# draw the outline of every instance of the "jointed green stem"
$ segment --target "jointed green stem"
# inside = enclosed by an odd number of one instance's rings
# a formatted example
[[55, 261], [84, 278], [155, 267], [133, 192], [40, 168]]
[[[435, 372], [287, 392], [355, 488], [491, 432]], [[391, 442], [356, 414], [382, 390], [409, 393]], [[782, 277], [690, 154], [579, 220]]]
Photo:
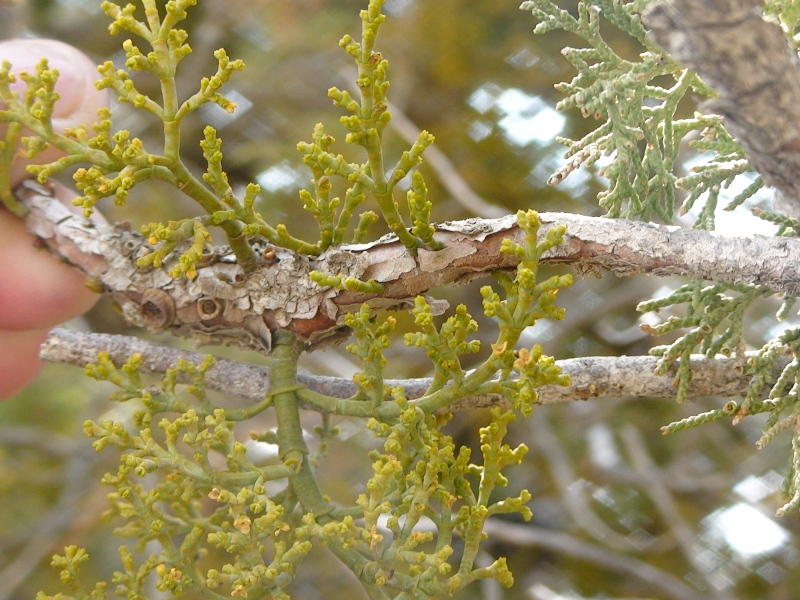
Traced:
[[293, 333], [281, 329], [274, 334], [271, 366], [270, 371], [270, 386], [274, 389], [287, 389], [292, 390], [274, 395], [274, 404], [278, 425], [278, 438], [279, 452], [282, 462], [294, 472], [289, 478], [291, 486], [305, 511], [318, 515], [326, 515], [333, 507], [324, 500], [308, 459], [309, 450], [304, 440], [302, 426], [300, 421], [298, 397], [293, 388], [297, 388], [297, 363], [300, 353], [300, 344]]
[[372, 403], [359, 400], [354, 397], [347, 399], [336, 398], [324, 395], [306, 388], [301, 388], [296, 391], [298, 398], [326, 413], [359, 418], [377, 417], [383, 422], [388, 422], [400, 416], [402, 409], [396, 402], [384, 401], [377, 407]]

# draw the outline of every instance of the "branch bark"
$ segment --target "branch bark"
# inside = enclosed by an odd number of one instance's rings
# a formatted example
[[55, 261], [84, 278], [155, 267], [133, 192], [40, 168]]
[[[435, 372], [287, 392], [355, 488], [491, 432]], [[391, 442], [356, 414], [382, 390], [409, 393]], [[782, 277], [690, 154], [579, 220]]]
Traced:
[[719, 94], [719, 98], [709, 103], [708, 108], [724, 117], [726, 126], [742, 145], [750, 163], [763, 177], [765, 182], [778, 190], [778, 208], [800, 216], [800, 59], [778, 23], [765, 21], [761, 16], [762, 2], [758, 0], [674, 0], [654, 4], [644, 16], [644, 23], [651, 29], [654, 39], [681, 63], [695, 70]]
[[[312, 345], [345, 333], [341, 317], [367, 301], [373, 309], [401, 309], [413, 304], [414, 298], [438, 286], [455, 285], [517, 266], [518, 257], [500, 252], [502, 239], [524, 240], [513, 215], [497, 219], [470, 219], [438, 225], [435, 237], [446, 245], [444, 250], [411, 252], [390, 235], [373, 242], [335, 247], [318, 257], [303, 256], [277, 247], [271, 260], [265, 259], [254, 272], [245, 274], [226, 247], [214, 250], [194, 280], [170, 278], [166, 269], [138, 269], [136, 259], [151, 249], [141, 234], [120, 227], [91, 222], [75, 215], [36, 184], [27, 181], [17, 193], [30, 209], [26, 222], [30, 230], [54, 252], [91, 276], [119, 305], [130, 323], [195, 339], [197, 344], [226, 343], [268, 353], [272, 330], [287, 328]], [[581, 274], [607, 270], [619, 275], [683, 275], [721, 282], [760, 284], [778, 293], [800, 295], [800, 241], [791, 238], [727, 237], [715, 233], [615, 219], [594, 218], [562, 213], [542, 213], [543, 231], [562, 223], [568, 228], [564, 242], [544, 255], [544, 262], [569, 265]], [[378, 295], [319, 286], [308, 278], [312, 270], [378, 281], [386, 288]]]
[[[550, 385], [539, 388], [539, 404], [550, 404], [589, 399], [635, 398], [642, 399], [674, 397], [674, 377], [670, 374], [656, 376], [654, 372], [658, 358], [649, 356], [631, 357], [595, 357], [560, 360], [556, 363], [571, 380], [571, 385], [563, 387]], [[179, 358], [198, 364], [205, 355], [119, 335], [74, 332], [63, 329], [54, 329], [42, 347], [41, 356], [43, 360], [83, 366], [97, 361], [98, 352], [107, 351], [115, 364], [120, 365], [136, 352], [142, 356], [141, 372], [159, 375], [176, 366]], [[688, 398], [698, 398], [710, 396], [736, 397], [746, 394], [751, 379], [744, 374], [744, 360], [739, 358], [709, 358], [697, 354], [691, 358], [692, 378]], [[209, 389], [237, 395], [252, 401], [260, 401], [269, 390], [269, 368], [240, 361], [218, 358], [206, 375], [206, 384]], [[310, 389], [337, 398], [349, 398], [357, 389], [350, 379], [299, 374], [298, 381]], [[409, 398], [420, 397], [432, 383], [430, 378], [387, 380], [386, 385], [404, 387]], [[505, 401], [501, 396], [487, 395], [462, 399], [452, 410], [490, 406]], [[772, 381], [776, 380], [789, 359], [784, 359], [774, 366]]]

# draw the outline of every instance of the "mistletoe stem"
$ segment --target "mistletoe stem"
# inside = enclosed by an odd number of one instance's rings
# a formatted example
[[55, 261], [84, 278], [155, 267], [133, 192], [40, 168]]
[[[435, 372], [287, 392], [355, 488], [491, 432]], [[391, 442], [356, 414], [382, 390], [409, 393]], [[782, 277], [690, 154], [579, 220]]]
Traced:
[[297, 375], [297, 364], [302, 346], [293, 333], [285, 330], [278, 330], [273, 337], [273, 357], [270, 372], [270, 388], [279, 392], [274, 395], [274, 403], [278, 425], [277, 431], [279, 454], [284, 464], [294, 474], [289, 476], [290, 485], [305, 510], [318, 516], [328, 514], [333, 507], [324, 500], [308, 459], [309, 450], [304, 440], [302, 426], [300, 420]]

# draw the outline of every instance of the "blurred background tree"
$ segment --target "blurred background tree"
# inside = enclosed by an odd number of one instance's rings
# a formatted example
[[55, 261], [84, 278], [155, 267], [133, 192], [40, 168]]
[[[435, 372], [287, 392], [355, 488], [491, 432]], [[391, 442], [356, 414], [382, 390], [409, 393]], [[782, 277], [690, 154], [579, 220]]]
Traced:
[[[800, 582], [796, 519], [774, 520], [786, 441], [779, 441], [755, 455], [752, 445], [759, 435], [759, 419], [749, 419], [734, 430], [725, 422], [665, 437], [659, 435], [659, 426], [706, 409], [703, 401], [681, 407], [668, 398], [643, 402], [623, 399], [538, 408], [530, 420], [516, 422], [511, 443], [525, 442], [532, 449], [510, 486], [532, 490], [532, 523], [499, 522], [491, 528], [488, 552], [507, 555], [518, 583], [508, 591], [492, 583], [468, 588], [462, 598], [553, 600], [557, 598], [794, 598]], [[387, 0], [381, 50], [390, 62], [394, 121], [388, 137], [390, 146], [426, 128], [438, 138], [423, 167], [436, 221], [511, 213], [521, 208], [599, 215], [595, 197], [604, 182], [592, 169], [574, 174], [557, 188], [548, 187], [545, 180], [563, 161], [556, 134], [578, 139], [588, 127], [579, 115], [557, 113], [555, 84], [574, 76], [559, 50], [574, 41], [562, 33], [533, 36], [535, 21], [511, 0]], [[222, 0], [201, 3], [186, 23], [194, 51], [184, 62], [183, 80], [189, 85], [214, 69], [213, 51], [222, 46], [249, 66], [226, 90], [239, 107], [233, 116], [209, 104], [184, 136], [185, 154], [203, 164], [198, 143], [204, 123], [211, 122], [225, 139], [226, 167], [232, 182], [258, 181], [268, 199], [258, 209], [269, 219], [291, 220], [296, 229], [309, 217], [298, 212], [297, 192], [311, 177], [294, 146], [309, 137], [316, 121], [334, 122], [326, 89], [353, 81], [352, 67], [337, 43], [342, 34], [356, 30], [363, 0]], [[100, 579], [113, 569], [120, 541], [110, 534], [114, 524], [101, 520], [107, 491], [98, 480], [116, 461], [112, 453], [96, 455], [80, 432], [84, 419], [123, 409], [106, 403], [107, 388], [85, 379], [76, 368], [49, 365], [35, 385], [0, 407], [0, 600], [32, 598], [39, 589], [53, 589], [58, 574], [47, 567], [51, 555], [70, 543], [87, 546]], [[605, 277], [582, 279], [558, 298], [568, 311], [565, 321], [540, 323], [528, 336], [557, 358], [645, 353], [656, 341], [640, 331], [635, 306], [671, 280]], [[0, 4], [0, 34], [4, 38], [29, 35], [62, 39], [101, 60], [120, 60], [119, 40], [103, 34], [108, 22], [96, 0], [8, 0]], [[347, 572], [332, 572], [322, 549], [303, 568], [291, 591], [297, 598], [352, 597], [353, 581]], [[345, 440], [331, 451], [349, 457], [335, 462], [342, 470], [326, 474], [328, 489], [351, 498], [369, 463], [351, 459], [365, 454], [352, 449], [373, 443], [371, 436], [344, 422]], [[124, 209], [103, 206], [110, 220], [148, 221], [175, 218], [175, 204], [165, 202], [151, 185]], [[319, 374], [349, 377], [358, 368], [345, 353], [332, 349], [305, 357], [305, 368]], [[391, 377], [425, 376], [429, 364], [400, 345], [387, 350]], [[108, 303], [102, 303], [72, 327], [129, 334]], [[474, 424], [488, 421], [481, 410], [458, 415], [448, 427], [459, 442], [475, 447]], [[481, 316], [478, 284], [445, 290], [443, 296]], [[158, 125], [121, 106], [117, 124], [145, 138]], [[748, 342], [759, 347], [768, 332], [756, 314], [746, 335]], [[216, 348], [212, 352], [260, 363], [262, 357]], [[637, 53], [627, 39], [618, 39], [617, 52]], [[775, 310], [764, 302], [763, 315]]]

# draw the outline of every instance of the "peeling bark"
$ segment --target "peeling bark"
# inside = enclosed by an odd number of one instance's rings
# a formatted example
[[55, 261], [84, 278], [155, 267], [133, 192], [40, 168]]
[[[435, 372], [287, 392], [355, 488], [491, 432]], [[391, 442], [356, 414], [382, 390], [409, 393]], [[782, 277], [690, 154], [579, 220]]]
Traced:
[[[367, 302], [373, 309], [401, 309], [413, 305], [414, 298], [438, 286], [455, 285], [517, 266], [518, 257], [500, 252], [501, 241], [507, 237], [523, 244], [524, 233], [520, 231], [513, 216], [496, 219], [471, 219], [440, 224], [434, 237], [445, 244], [444, 251], [408, 250], [391, 234], [371, 243], [345, 245], [331, 249], [315, 258], [278, 248], [250, 274], [243, 271], [227, 248], [216, 248], [194, 279], [173, 279], [165, 272], [170, 268], [139, 269], [135, 260], [151, 249], [142, 235], [122, 227], [90, 222], [72, 213], [39, 186], [29, 182], [16, 193], [30, 209], [26, 224], [51, 250], [93, 278], [119, 305], [129, 323], [194, 339], [199, 344], [232, 344], [268, 353], [272, 331], [281, 328], [294, 331], [302, 340], [315, 344], [346, 333], [341, 316]], [[778, 293], [800, 294], [800, 239], [757, 237], [726, 237], [715, 233], [615, 219], [594, 218], [562, 213], [541, 213], [542, 233], [554, 225], [565, 224], [568, 230], [563, 243], [546, 253], [543, 262], [569, 265], [581, 274], [607, 270], [619, 275], [683, 275], [721, 282], [760, 284]], [[312, 270], [383, 282], [385, 290], [379, 294], [338, 290], [318, 285], [308, 278]]]

